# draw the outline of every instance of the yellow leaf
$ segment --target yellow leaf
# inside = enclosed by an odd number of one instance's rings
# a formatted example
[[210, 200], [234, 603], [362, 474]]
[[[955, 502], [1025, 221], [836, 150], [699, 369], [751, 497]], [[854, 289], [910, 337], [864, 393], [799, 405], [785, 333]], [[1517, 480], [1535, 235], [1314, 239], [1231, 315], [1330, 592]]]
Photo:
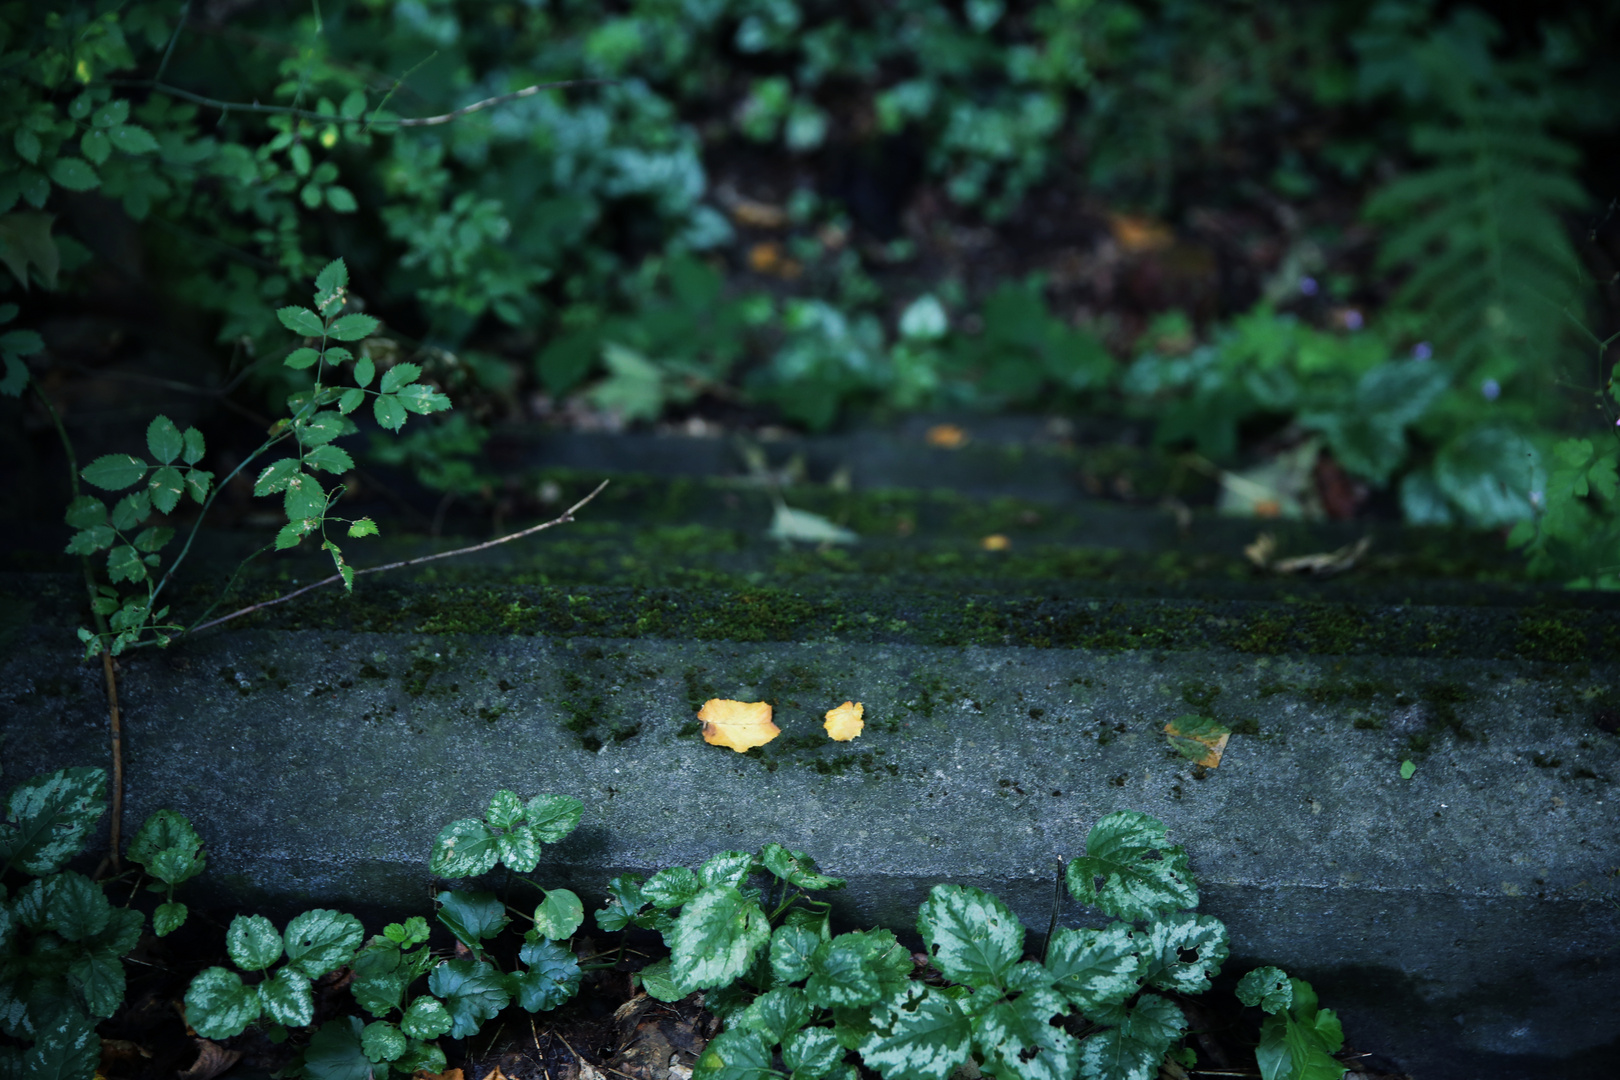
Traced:
[[929, 428], [925, 435], [925, 440], [929, 446], [948, 449], [956, 449], [961, 447], [969, 441], [969, 434], [961, 427], [951, 424], [940, 424]]
[[1011, 545], [1010, 539], [1005, 534], [990, 534], [981, 539], [980, 544], [981, 548], [987, 551], [1004, 551], [1009, 549]]
[[[1165, 725], [1164, 730], [1177, 750], [1196, 764], [1208, 768], [1217, 768], [1230, 738], [1230, 731], [1212, 720], [1189, 714]], [[1206, 748], [1200, 757], [1193, 757], [1200, 747]]]
[[707, 744], [728, 747], [740, 753], [771, 742], [781, 731], [772, 721], [772, 706], [764, 702], [744, 702], [722, 699], [712, 699], [706, 702], [698, 714], [698, 718], [703, 724], [703, 738]]
[[824, 726], [830, 739], [837, 741], [850, 741], [861, 735], [864, 725], [864, 706], [860, 703], [848, 701], [826, 713]]

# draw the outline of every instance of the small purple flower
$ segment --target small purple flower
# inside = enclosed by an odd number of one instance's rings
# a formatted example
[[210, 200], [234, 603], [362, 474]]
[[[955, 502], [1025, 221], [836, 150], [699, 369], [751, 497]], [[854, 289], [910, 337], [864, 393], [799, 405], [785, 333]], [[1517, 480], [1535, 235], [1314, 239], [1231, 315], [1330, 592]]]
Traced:
[[1344, 324], [1349, 331], [1358, 331], [1363, 325], [1364, 319], [1362, 314], [1359, 310], [1353, 309], [1349, 309], [1344, 312], [1343, 318]]
[[1499, 383], [1494, 379], [1486, 379], [1481, 386], [1481, 393], [1487, 401], [1495, 401], [1500, 395], [1501, 389]]
[[1432, 358], [1433, 352], [1431, 344], [1427, 341], [1416, 344], [1412, 351], [1413, 358], [1419, 360], [1428, 360]]
[[1313, 296], [1317, 294], [1319, 289], [1318, 283], [1313, 277], [1305, 276], [1300, 280], [1299, 285], [1300, 292], [1306, 296]]

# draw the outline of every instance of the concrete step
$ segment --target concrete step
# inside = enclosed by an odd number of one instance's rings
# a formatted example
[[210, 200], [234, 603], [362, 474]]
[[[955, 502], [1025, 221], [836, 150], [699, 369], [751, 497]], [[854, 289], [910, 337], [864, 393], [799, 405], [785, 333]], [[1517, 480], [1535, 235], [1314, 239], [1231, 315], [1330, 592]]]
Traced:
[[[550, 853], [538, 876], [598, 900], [612, 874], [696, 863], [715, 851], [783, 841], [852, 881], [838, 911], [849, 922], [911, 928], [917, 903], [937, 881], [977, 883], [1004, 895], [1037, 933], [1048, 921], [1056, 859], [1076, 855], [1092, 822], [1117, 808], [1157, 815], [1189, 852], [1210, 911], [1232, 930], [1231, 974], [1272, 962], [1313, 981], [1358, 1045], [1388, 1053], [1420, 1080], [1611, 1076], [1620, 1028], [1619, 603], [1525, 583], [1498, 539], [1377, 527], [1372, 548], [1351, 572], [1321, 581], [1259, 574], [1242, 555], [1258, 524], [1073, 497], [1046, 501], [795, 485], [784, 497], [862, 534], [855, 546], [784, 546], [764, 536], [774, 506], [769, 493], [735, 472], [723, 477], [622, 475], [574, 526], [397, 578], [363, 578], [354, 596], [323, 592], [162, 651], [122, 659], [130, 825], [162, 805], [187, 813], [209, 844], [210, 870], [193, 895], [285, 915], [313, 903], [347, 905], [374, 916], [426, 909], [428, 843], [446, 821], [478, 812], [494, 789], [572, 794], [587, 803], [585, 825]], [[39, 572], [0, 576], [0, 746], [7, 778], [106, 757], [100, 668], [73, 660], [82, 582], [41, 556]], [[710, 697], [772, 701], [782, 736], [744, 756], [701, 742], [695, 712]], [[1195, 768], [1169, 748], [1162, 726], [1188, 711], [1213, 717], [1236, 732], [1218, 769]], [[1283, 555], [1328, 550], [1367, 534], [1366, 526], [1274, 524]], [[250, 577], [244, 595], [261, 600], [329, 571], [316, 556], [293, 556]], [[827, 742], [820, 716], [846, 699], [864, 702], [869, 725], [854, 744]], [[370, 550], [363, 564], [455, 544], [396, 534]], [[582, 492], [586, 476], [551, 468], [522, 480]], [[206, 541], [227, 556], [247, 540], [222, 533]]]

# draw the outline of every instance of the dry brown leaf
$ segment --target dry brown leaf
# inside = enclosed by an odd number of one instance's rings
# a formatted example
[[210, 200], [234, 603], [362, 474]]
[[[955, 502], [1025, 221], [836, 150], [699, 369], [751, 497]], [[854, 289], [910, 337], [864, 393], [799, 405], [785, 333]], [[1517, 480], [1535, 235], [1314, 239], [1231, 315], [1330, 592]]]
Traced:
[[481, 1079], [484, 1080], [508, 1080], [498, 1064], [492, 1069]]
[[732, 218], [739, 226], [772, 229], [788, 224], [788, 216], [786, 211], [779, 206], [740, 197], [731, 208]]
[[194, 1038], [198, 1048], [198, 1058], [189, 1068], [178, 1073], [179, 1080], [212, 1080], [236, 1064], [242, 1055], [240, 1050], [229, 1050], [217, 1043], [206, 1039]]
[[853, 740], [862, 733], [864, 726], [864, 706], [860, 703], [848, 701], [826, 713], [824, 727], [830, 739], [842, 742]]
[[464, 1080], [463, 1070], [459, 1068], [450, 1068], [441, 1073], [436, 1073], [426, 1070], [418, 1070], [413, 1076], [413, 1080]]
[[1193, 763], [1206, 768], [1215, 768], [1219, 766], [1224, 751], [1230, 739], [1230, 732], [1224, 732], [1217, 737], [1198, 731], [1182, 731], [1175, 720], [1165, 725], [1164, 732], [1173, 738], [1179, 738], [1200, 744], [1208, 748], [1208, 752]]
[[1270, 533], [1261, 533], [1252, 544], [1245, 546], [1244, 555], [1258, 568], [1278, 574], [1308, 574], [1323, 576], [1339, 573], [1352, 568], [1365, 554], [1370, 547], [1371, 538], [1365, 536], [1354, 543], [1329, 552], [1298, 556], [1280, 560], [1275, 559], [1276, 543]]
[[939, 424], [931, 427], [926, 431], [925, 439], [928, 445], [940, 448], [951, 449], [957, 449], [966, 444], [969, 439], [968, 433], [962, 427], [952, 424]]
[[1009, 549], [1011, 545], [1010, 539], [1005, 534], [992, 534], [982, 538], [980, 542], [981, 548], [988, 551], [1004, 551]]
[[704, 704], [697, 717], [703, 724], [702, 736], [707, 744], [731, 748], [739, 753], [771, 742], [781, 731], [772, 721], [772, 706], [765, 702], [744, 702], [722, 699], [711, 699]]
[[1116, 214], [1110, 216], [1109, 223], [1111, 234], [1125, 252], [1134, 254], [1162, 250], [1171, 246], [1174, 241], [1173, 233], [1168, 225], [1150, 218], [1132, 215]]

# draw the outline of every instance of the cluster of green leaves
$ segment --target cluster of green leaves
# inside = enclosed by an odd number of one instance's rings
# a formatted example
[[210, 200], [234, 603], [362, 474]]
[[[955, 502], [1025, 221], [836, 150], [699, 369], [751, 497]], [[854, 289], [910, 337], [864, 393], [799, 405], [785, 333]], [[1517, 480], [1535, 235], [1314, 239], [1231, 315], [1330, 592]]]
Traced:
[[1319, 1009], [1317, 995], [1307, 981], [1289, 977], [1281, 969], [1267, 966], [1250, 971], [1240, 980], [1235, 992], [1245, 1006], [1259, 1006], [1267, 1015], [1262, 1024], [1256, 1054], [1263, 1080], [1340, 1080], [1346, 1069], [1331, 1056], [1343, 1048], [1343, 1028], [1333, 1010]]
[[[235, 968], [212, 967], [195, 977], [186, 994], [187, 1021], [203, 1037], [223, 1040], [261, 1023], [279, 1040], [293, 1027], [309, 1027], [313, 1021], [312, 980], [342, 968], [352, 969], [351, 994], [371, 1020], [350, 1016], [328, 1021], [312, 1034], [294, 1067], [311, 1080], [369, 1080], [379, 1068], [405, 1074], [443, 1071], [446, 1062], [438, 1038], [465, 1039], [514, 1001], [529, 1012], [551, 1010], [574, 996], [583, 973], [566, 943], [583, 922], [583, 904], [567, 889], [543, 890], [518, 951], [519, 969], [504, 972], [489, 951], [489, 944], [511, 921], [506, 904], [492, 892], [449, 889], [438, 894], [436, 918], [459, 944], [456, 956], [441, 956], [429, 948], [430, 926], [421, 915], [390, 925], [367, 942], [357, 917], [319, 908], [295, 917], [281, 933], [264, 916], [236, 916], [227, 932], [226, 949]], [[559, 842], [577, 826], [583, 807], [575, 798], [542, 794], [525, 802], [508, 790], [496, 792], [484, 818], [453, 821], [435, 838], [430, 863], [435, 874], [450, 878], [478, 877], [504, 864], [510, 871], [525, 875], [536, 869], [542, 844]]]
[[[107, 804], [107, 778], [103, 769], [66, 768], [19, 784], [8, 795], [0, 831], [0, 854], [4, 859], [3, 876], [22, 875], [27, 879], [18, 887], [0, 883], [0, 1032], [29, 1045], [0, 1047], [0, 1071], [9, 1076], [50, 1076], [86, 1080], [96, 1072], [100, 1051], [95, 1022], [112, 1015], [125, 997], [124, 957], [134, 949], [146, 921], [140, 911], [112, 905], [99, 883], [64, 866], [83, 851]], [[131, 841], [128, 856], [154, 876], [169, 900], [157, 910], [157, 933], [168, 933], [185, 920], [185, 905], [173, 903], [173, 886], [201, 872], [200, 842], [184, 817], [163, 810], [149, 818]]]
[[[831, 933], [827, 904], [805, 895], [845, 884], [820, 873], [808, 856], [771, 843], [756, 853], [723, 851], [697, 869], [669, 868], [643, 882], [632, 876], [614, 879], [597, 923], [607, 931], [636, 925], [660, 931], [672, 955], [640, 973], [648, 994], [669, 1001], [704, 988], [706, 1005], [726, 1020], [726, 1029], [707, 1046], [693, 1070], [699, 1080], [751, 1080], [774, 1075], [800, 1080], [855, 1080], [852, 1054], [887, 1080], [944, 1080], [971, 1058], [985, 1073], [1008, 1080], [1149, 1080], [1169, 1053], [1192, 1065], [1192, 1051], [1171, 1049], [1186, 1029], [1186, 1019], [1170, 996], [1203, 993], [1229, 953], [1225, 928], [1216, 918], [1194, 913], [1199, 894], [1184, 851], [1168, 842], [1163, 825], [1145, 814], [1119, 811], [1100, 820], [1088, 835], [1086, 852], [1064, 870], [1070, 895], [1116, 920], [1103, 929], [1062, 929], [1052, 935], [1040, 959], [1026, 957], [1024, 929], [1007, 905], [988, 892], [970, 886], [936, 885], [919, 910], [917, 927], [928, 953], [914, 960], [888, 929]], [[1328, 1074], [1274, 1069], [1266, 1076], [1303, 1080]], [[1084, 1022], [1080, 1030], [1053, 1022], [1076, 1012]], [[1309, 989], [1299, 992], [1299, 1017]], [[763, 873], [764, 888], [749, 884]]]
[[1346, 334], [1317, 329], [1263, 305], [1216, 331], [1212, 341], [1178, 354], [1156, 351], [1154, 342], [1187, 339], [1184, 320], [1171, 316], [1148, 335], [1149, 348], [1129, 366], [1120, 387], [1137, 412], [1156, 418], [1155, 437], [1161, 443], [1189, 441], [1210, 459], [1228, 463], [1238, 451], [1240, 424], [1260, 416], [1296, 417], [1302, 427], [1321, 433], [1334, 456], [1348, 470], [1381, 486], [1408, 458], [1407, 432], [1422, 420], [1447, 387], [1450, 377], [1444, 364], [1428, 360], [1392, 359], [1393, 346], [1375, 330]]
[[[350, 415], [370, 398], [375, 421], [386, 430], [398, 433], [411, 413], [426, 415], [450, 408], [447, 396], [419, 380], [419, 365], [396, 363], [381, 373], [363, 346], [358, 357], [340, 342], [360, 342], [380, 325], [373, 316], [341, 310], [349, 303], [347, 268], [340, 258], [329, 263], [316, 278], [312, 309], [288, 305], [276, 313], [284, 326], [309, 343], [292, 348], [282, 361], [289, 370], [313, 372], [313, 383], [287, 396], [289, 416], [274, 424], [266, 440], [237, 467], [232, 476], [283, 444], [295, 451], [262, 467], [253, 483], [255, 496], [281, 495], [286, 522], [273, 541], [277, 550], [292, 548], [317, 532], [349, 590], [355, 574], [327, 529], [330, 522], [346, 522], [350, 539], [377, 534], [375, 523], [366, 518], [350, 521], [331, 514], [332, 503], [344, 492], [341, 484], [326, 488], [317, 473], [344, 475], [354, 468], [352, 457], [334, 441], [358, 430]], [[179, 626], [167, 621], [170, 609], [157, 603], [192, 540], [160, 577], [161, 550], [176, 536], [173, 527], [147, 523], [155, 515], [172, 515], [187, 495], [202, 508], [197, 525], [219, 492], [212, 473], [198, 466], [207, 452], [204, 437], [196, 427], [181, 428], [162, 415], [147, 427], [147, 448], [152, 460], [129, 454], [103, 454], [80, 472], [84, 482], [110, 493], [136, 488], [109, 508], [96, 496], [80, 495], [69, 504], [65, 521], [76, 530], [66, 551], [86, 557], [105, 551], [107, 583], [99, 584], [94, 610], [109, 621], [109, 634], [78, 630], [90, 656], [105, 648], [116, 654], [137, 643], [166, 644]], [[353, 386], [331, 385], [332, 375], [351, 365]], [[139, 586], [137, 591], [120, 594], [119, 584]]]

